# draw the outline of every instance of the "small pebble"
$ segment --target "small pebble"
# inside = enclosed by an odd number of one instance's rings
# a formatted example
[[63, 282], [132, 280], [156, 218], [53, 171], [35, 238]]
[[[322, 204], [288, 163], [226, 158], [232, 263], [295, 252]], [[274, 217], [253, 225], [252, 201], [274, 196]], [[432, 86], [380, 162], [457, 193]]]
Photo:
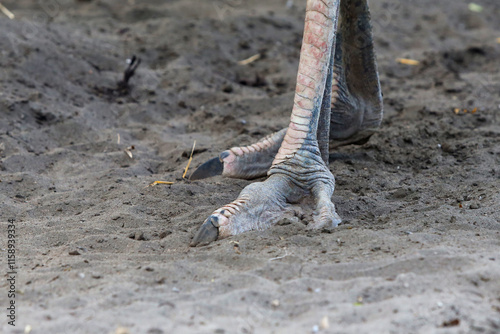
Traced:
[[324, 316], [321, 321], [320, 324], [320, 329], [325, 330], [323, 329], [328, 329], [329, 327], [329, 320], [327, 316]]
[[130, 332], [128, 328], [122, 327], [118, 327], [115, 332], [115, 334], [130, 334]]

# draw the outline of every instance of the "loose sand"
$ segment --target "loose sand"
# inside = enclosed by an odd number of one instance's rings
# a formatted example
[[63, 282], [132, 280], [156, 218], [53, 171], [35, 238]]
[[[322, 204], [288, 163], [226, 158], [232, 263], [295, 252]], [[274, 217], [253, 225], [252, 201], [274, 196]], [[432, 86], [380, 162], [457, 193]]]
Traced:
[[[1, 0], [17, 16], [14, 21], [0, 14], [0, 216], [3, 227], [13, 217], [17, 226], [17, 319], [15, 329], [6, 323], [7, 281], [0, 282], [1, 333], [24, 333], [28, 324], [32, 333], [309, 333], [316, 329], [323, 333], [500, 333], [500, 42], [500, 3], [496, 0], [477, 0], [484, 11], [472, 12], [465, 0], [371, 0], [380, 75], [385, 99], [385, 118], [380, 131], [364, 146], [348, 146], [333, 152], [330, 167], [338, 182], [333, 199], [345, 224], [331, 231], [306, 232], [304, 222], [291, 220], [264, 231], [256, 231], [216, 242], [208, 247], [191, 248], [187, 245], [200, 224], [214, 209], [234, 199], [248, 181], [216, 178], [191, 183], [181, 179], [194, 140], [198, 141], [191, 170], [230, 146], [251, 143], [287, 124], [291, 107], [303, 25], [304, 1], [266, 0], [169, 0], [133, 0], [51, 1]], [[125, 60], [134, 54], [143, 60], [128, 93], [113, 91], [126, 66]], [[6, 227], [0, 235], [2, 278], [7, 270]], [[173, 186], [145, 187], [154, 180], [176, 181]], [[417, 67], [397, 63], [399, 57], [419, 60]], [[261, 53], [261, 58], [246, 66], [236, 62]], [[123, 151], [133, 145], [131, 159]]]

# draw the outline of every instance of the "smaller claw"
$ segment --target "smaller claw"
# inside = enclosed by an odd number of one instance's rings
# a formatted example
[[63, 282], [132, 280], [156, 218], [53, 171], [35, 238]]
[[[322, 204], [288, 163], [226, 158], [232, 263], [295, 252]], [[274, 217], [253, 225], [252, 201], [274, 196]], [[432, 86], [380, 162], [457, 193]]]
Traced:
[[202, 225], [194, 237], [190, 245], [191, 247], [202, 246], [206, 245], [211, 242], [217, 240], [219, 233], [219, 229], [218, 218], [212, 214]]
[[211, 159], [204, 163], [193, 172], [189, 178], [191, 180], [198, 180], [207, 178], [219, 175], [222, 175], [223, 169], [223, 163], [220, 157], [216, 157]]

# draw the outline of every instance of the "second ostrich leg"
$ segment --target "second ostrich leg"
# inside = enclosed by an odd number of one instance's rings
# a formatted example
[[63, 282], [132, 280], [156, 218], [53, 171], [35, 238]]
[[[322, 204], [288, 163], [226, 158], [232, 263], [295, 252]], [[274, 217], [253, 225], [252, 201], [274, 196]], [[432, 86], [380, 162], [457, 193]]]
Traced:
[[[318, 127], [322, 114], [322, 103], [328, 76], [331, 82], [332, 65], [331, 58], [334, 47], [340, 0], [307, 0], [305, 26], [293, 107], [290, 123], [277, 154], [268, 173], [269, 177], [266, 181], [251, 184], [244, 189], [236, 200], [213, 212], [202, 225], [190, 245], [195, 246], [213, 241], [219, 238], [238, 234], [245, 231], [267, 227], [277, 221], [293, 203], [297, 203], [308, 195], [315, 199], [315, 209], [314, 222], [308, 225], [313, 228], [319, 228], [323, 226], [335, 226], [341, 223], [331, 199], [335, 183], [334, 178], [322, 157], [318, 143]], [[329, 132], [329, 123], [321, 121], [323, 131]], [[322, 139], [325, 135], [319, 135]]]

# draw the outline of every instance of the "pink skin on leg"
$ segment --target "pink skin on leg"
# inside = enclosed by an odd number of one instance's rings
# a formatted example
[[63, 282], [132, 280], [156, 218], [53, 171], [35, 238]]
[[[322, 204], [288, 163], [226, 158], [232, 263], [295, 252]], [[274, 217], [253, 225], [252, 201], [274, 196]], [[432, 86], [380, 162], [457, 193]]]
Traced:
[[[330, 199], [334, 186], [334, 178], [320, 156], [316, 136], [322, 99], [326, 84], [337, 22], [339, 0], [308, 0], [306, 8], [306, 21], [300, 59], [295, 96], [290, 123], [278, 152], [272, 164], [269, 178], [264, 182], [254, 183], [244, 188], [237, 200], [217, 210], [207, 219], [193, 239], [192, 245], [197, 245], [250, 230], [264, 228], [274, 223], [289, 207], [289, 203], [295, 202], [306, 194], [312, 192], [317, 201], [316, 210], [320, 214], [313, 224], [320, 227], [329, 223], [335, 224], [339, 222]], [[222, 159], [224, 166], [224, 173], [234, 172], [235, 162], [238, 158], [251, 152], [248, 148], [232, 148]], [[332, 219], [323, 219], [330, 214], [336, 216]], [[308, 144], [308, 150], [303, 151], [304, 144]]]
[[333, 19], [337, 12], [337, 8], [334, 4], [334, 1], [311, 1], [307, 1], [304, 34], [297, 80], [296, 90], [290, 124], [285, 136], [283, 143], [274, 160], [273, 165], [279, 164], [292, 157], [302, 145], [308, 134], [311, 130], [314, 101], [315, 97], [321, 96], [324, 90], [326, 77], [326, 69], [331, 53], [331, 48], [334, 35], [333, 30]]

